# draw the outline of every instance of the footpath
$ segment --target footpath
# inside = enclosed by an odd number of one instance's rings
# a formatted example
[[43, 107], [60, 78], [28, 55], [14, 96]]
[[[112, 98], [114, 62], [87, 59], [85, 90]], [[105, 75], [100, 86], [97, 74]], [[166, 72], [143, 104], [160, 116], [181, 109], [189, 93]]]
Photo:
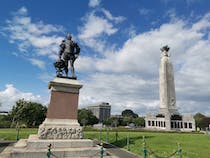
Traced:
[[[141, 158], [141, 157], [137, 155], [126, 150], [127, 149], [120, 148], [111, 144], [110, 144], [103, 142], [103, 146], [106, 153], [108, 153], [109, 156], [110, 154], [110, 158], [116, 158], [114, 157], [121, 158]], [[94, 140], [94, 142], [97, 146], [98, 145], [101, 143], [97, 140]]]
[[14, 142], [15, 144], [15, 141], [1, 140], [0, 141], [0, 153], [8, 146], [13, 144]]
[[103, 144], [103, 146], [108, 153], [110, 153], [111, 156], [115, 156], [119, 158], [139, 158], [141, 157], [137, 155], [126, 150], [115, 146], [110, 144]]

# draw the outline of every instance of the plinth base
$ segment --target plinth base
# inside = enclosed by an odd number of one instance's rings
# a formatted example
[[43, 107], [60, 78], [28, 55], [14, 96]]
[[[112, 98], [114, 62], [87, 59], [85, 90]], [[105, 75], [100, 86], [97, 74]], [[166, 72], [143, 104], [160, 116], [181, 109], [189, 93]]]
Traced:
[[46, 118], [44, 122], [39, 126], [38, 135], [39, 138], [42, 139], [81, 139], [82, 137], [82, 126], [81, 128], [77, 120], [71, 119], [52, 119]]
[[94, 146], [94, 144], [92, 140], [88, 139], [80, 139], [64, 140], [60, 139], [54, 140], [47, 140], [39, 139], [37, 135], [30, 135], [28, 140], [26, 139], [22, 139], [17, 142], [10, 152], [10, 153], [7, 158], [42, 158], [46, 157], [46, 155], [48, 151], [48, 145], [52, 143], [52, 147], [51, 151], [54, 156], [61, 158], [80, 158], [95, 157], [100, 151], [100, 147], [98, 146]]

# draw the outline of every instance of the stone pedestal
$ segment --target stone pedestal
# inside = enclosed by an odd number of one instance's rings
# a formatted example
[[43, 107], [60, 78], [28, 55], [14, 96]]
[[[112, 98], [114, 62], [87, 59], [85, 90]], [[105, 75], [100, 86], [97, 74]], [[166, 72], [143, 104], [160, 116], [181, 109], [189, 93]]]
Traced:
[[82, 129], [79, 124], [77, 118], [78, 105], [79, 93], [79, 89], [83, 86], [76, 80], [69, 79], [63, 78], [55, 78], [54, 80], [49, 83], [49, 87], [51, 90], [51, 97], [50, 102], [47, 113], [47, 117], [45, 120], [39, 127], [38, 135], [40, 139], [81, 139], [82, 137]]
[[83, 86], [76, 80], [69, 79], [63, 78], [55, 78], [54, 80], [49, 83], [49, 89], [51, 89], [51, 96], [50, 103], [48, 108], [47, 117], [49, 119], [68, 119], [77, 120], [78, 99], [79, 97], [79, 89]]
[[60, 158], [82, 158], [93, 157], [100, 152], [99, 146], [95, 146], [92, 140], [88, 139], [82, 139], [82, 129], [79, 124], [77, 118], [78, 107], [79, 89], [83, 86], [76, 80], [64, 78], [56, 78], [48, 84], [51, 91], [51, 97], [50, 102], [47, 113], [47, 117], [41, 125], [39, 126], [38, 135], [30, 135], [28, 139], [22, 139], [17, 142], [13, 148], [9, 148], [4, 151], [2, 155], [6, 155], [5, 158], [38, 158], [45, 157], [48, 149], [48, 145], [51, 144], [52, 146], [52, 153], [56, 156]]

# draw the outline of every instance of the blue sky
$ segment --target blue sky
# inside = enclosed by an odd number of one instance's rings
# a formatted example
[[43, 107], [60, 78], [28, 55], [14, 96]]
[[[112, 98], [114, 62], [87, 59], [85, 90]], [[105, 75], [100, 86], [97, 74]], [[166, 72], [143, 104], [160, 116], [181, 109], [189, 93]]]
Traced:
[[201, 112], [210, 116], [210, 77], [209, 72], [210, 62], [210, 1], [206, 0], [158, 0], [154, 1], [138, 0], [111, 0], [93, 0], [87, 1], [81, 0], [69, 1], [65, 0], [61, 1], [39, 0], [34, 1], [30, 0], [26, 1], [22, 0], [6, 0], [0, 2], [0, 50], [1, 54], [0, 63], [1, 68], [0, 89], [0, 96], [1, 110], [9, 110], [18, 98], [24, 98], [30, 100], [40, 102], [47, 105], [49, 100], [48, 82], [54, 78], [55, 74], [55, 70], [53, 66], [58, 54], [59, 44], [68, 32], [73, 35], [73, 40], [77, 41], [81, 49], [81, 54], [75, 64], [77, 76], [80, 81], [84, 86], [81, 90], [79, 103], [79, 107], [82, 108], [94, 103], [103, 101], [108, 102], [112, 105], [112, 113], [119, 114], [124, 108], [129, 108], [141, 115], [156, 111], [159, 106], [159, 80], [158, 75], [160, 60], [160, 47], [167, 44], [171, 47], [170, 52], [171, 56], [171, 60], [174, 66], [176, 92], [177, 98], [177, 107], [181, 113], [192, 113]]

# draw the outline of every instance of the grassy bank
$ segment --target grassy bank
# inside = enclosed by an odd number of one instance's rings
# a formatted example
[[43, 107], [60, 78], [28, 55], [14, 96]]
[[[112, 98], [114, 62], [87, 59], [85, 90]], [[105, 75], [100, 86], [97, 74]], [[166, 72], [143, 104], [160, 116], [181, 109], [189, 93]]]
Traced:
[[[129, 133], [130, 137], [130, 146], [131, 152], [133, 152], [141, 156], [142, 152], [143, 145], [142, 141], [142, 137], [145, 136], [146, 144], [150, 150], [154, 151], [158, 156], [167, 156], [174, 152], [177, 148], [179, 143], [182, 149], [183, 157], [184, 158], [205, 158], [209, 157], [210, 153], [210, 135], [199, 134], [187, 133], [165, 133], [167, 132], [162, 133], [160, 132], [119, 132], [117, 142], [116, 139], [116, 133], [114, 132], [109, 132], [109, 142], [113, 144], [122, 148], [127, 148], [127, 139], [128, 133]], [[99, 139], [100, 135], [99, 132], [85, 132], [85, 137], [95, 139], [93, 138]], [[106, 137], [107, 133], [106, 132], [102, 132], [102, 140], [106, 142]], [[152, 158], [152, 156], [149, 157]]]
[[[171, 153], [173, 153], [177, 148], [177, 144], [179, 143], [181, 145], [183, 153], [183, 158], [205, 158], [209, 157], [210, 153], [210, 135], [199, 134], [191, 133], [178, 133], [156, 132], [143, 132], [141, 131], [137, 132], [133, 131], [127, 132], [123, 131], [125, 132], [118, 132], [118, 138], [116, 141], [116, 133], [114, 132], [109, 132], [109, 143], [111, 143], [122, 148], [127, 148], [127, 137], [129, 132], [130, 140], [130, 146], [131, 152], [133, 152], [139, 155], [141, 155], [142, 151], [142, 137], [145, 136], [146, 143], [148, 147], [158, 155], [161, 156], [167, 156]], [[11, 140], [15, 140], [16, 138], [16, 129], [0, 129], [0, 139]], [[37, 133], [37, 129], [31, 129], [25, 128], [27, 129], [21, 129], [20, 132], [20, 138], [28, 138], [29, 134], [35, 134]], [[84, 137], [87, 138], [95, 139], [99, 139], [100, 135], [100, 132], [96, 131], [85, 131], [84, 133]], [[108, 140], [106, 138], [107, 132], [103, 130], [102, 135], [102, 140], [104, 141]], [[152, 156], [149, 157], [152, 158]]]

